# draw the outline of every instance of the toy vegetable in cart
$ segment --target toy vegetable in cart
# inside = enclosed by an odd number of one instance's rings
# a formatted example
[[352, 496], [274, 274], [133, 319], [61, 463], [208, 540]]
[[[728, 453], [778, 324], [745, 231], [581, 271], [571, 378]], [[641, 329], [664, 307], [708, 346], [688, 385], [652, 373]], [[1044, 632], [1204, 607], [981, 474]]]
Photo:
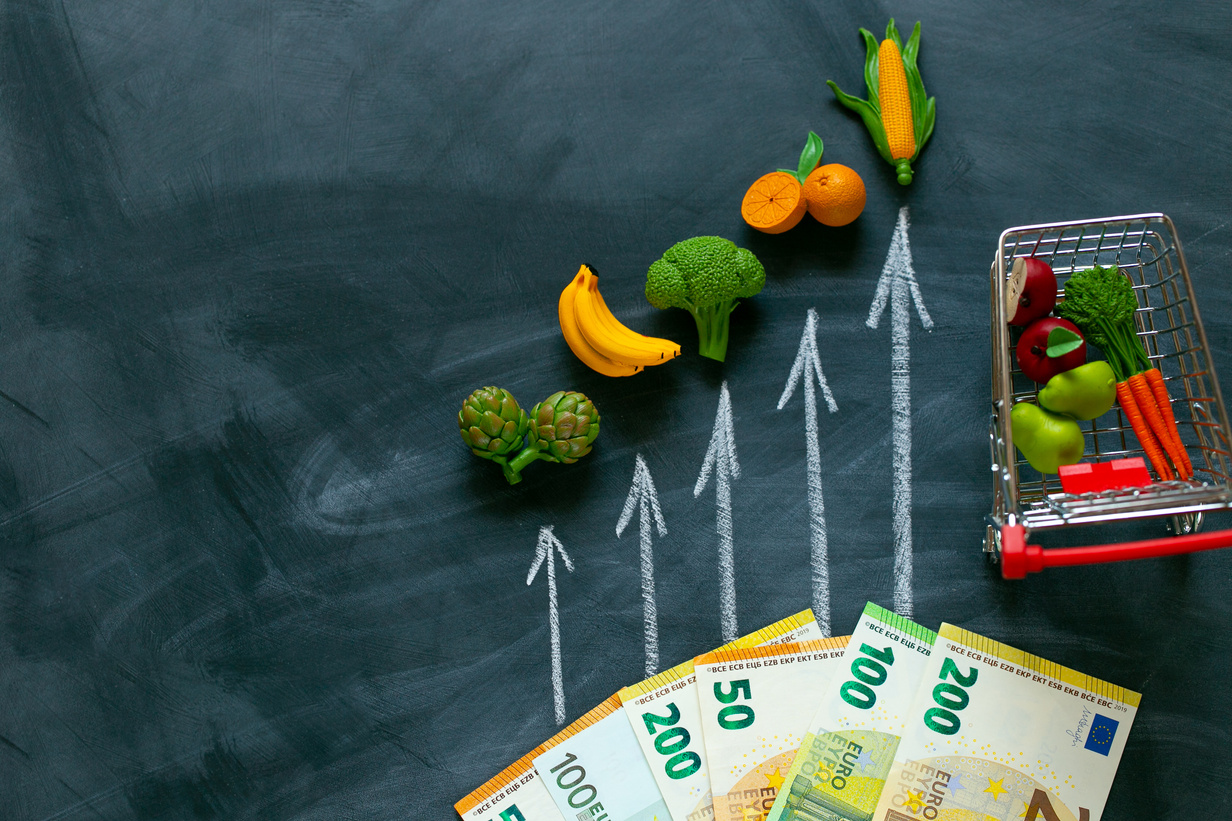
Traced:
[[1135, 328], [1134, 315], [1139, 305], [1131, 282], [1118, 268], [1095, 265], [1092, 269], [1075, 272], [1065, 284], [1065, 298], [1057, 305], [1056, 312], [1079, 327], [1090, 341], [1103, 351], [1115, 375], [1117, 399], [1158, 476], [1162, 481], [1176, 477], [1187, 481], [1193, 474], [1192, 465], [1180, 438], [1167, 389], [1160, 371], [1153, 366]]

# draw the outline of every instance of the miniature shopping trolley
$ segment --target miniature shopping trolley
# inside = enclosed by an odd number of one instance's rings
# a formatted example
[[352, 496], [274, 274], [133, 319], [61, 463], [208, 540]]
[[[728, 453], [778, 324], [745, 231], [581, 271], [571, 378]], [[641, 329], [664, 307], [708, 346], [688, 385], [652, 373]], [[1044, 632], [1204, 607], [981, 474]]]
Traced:
[[[1000, 566], [1004, 578], [1020, 578], [1044, 568], [1163, 556], [1232, 545], [1232, 529], [1199, 534], [1205, 513], [1232, 507], [1228, 419], [1181, 247], [1170, 218], [1158, 213], [1010, 228], [1001, 234], [991, 272], [992, 408], [990, 431], [992, 472], [994, 479], [993, 508], [988, 517], [984, 549]], [[1065, 493], [1058, 476], [1036, 472], [1014, 448], [1009, 411], [1017, 401], [1036, 401], [1038, 386], [1018, 370], [1012, 350], [1019, 331], [1009, 327], [1006, 306], [1007, 279], [1015, 259], [1034, 255], [1051, 265], [1061, 290], [1071, 274], [1097, 265], [1115, 265], [1132, 281], [1139, 305], [1134, 322], [1151, 361], [1164, 375], [1181, 438], [1194, 468], [1189, 480], [1156, 481], [1141, 487], [1085, 493]], [[1164, 518], [1174, 535], [1134, 542], [1045, 549], [1028, 543], [1032, 532], [1137, 519]], [[1081, 423], [1085, 440], [1084, 460], [1099, 463], [1145, 455], [1119, 405], [1096, 420]]]

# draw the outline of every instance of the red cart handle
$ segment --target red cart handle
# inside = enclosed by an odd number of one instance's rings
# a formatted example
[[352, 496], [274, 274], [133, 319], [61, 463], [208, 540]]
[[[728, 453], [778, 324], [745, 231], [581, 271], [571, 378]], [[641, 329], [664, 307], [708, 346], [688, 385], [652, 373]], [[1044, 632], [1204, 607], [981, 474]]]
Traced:
[[1039, 572], [1048, 567], [1074, 566], [1144, 558], [1155, 558], [1232, 546], [1232, 529], [1211, 532], [1104, 545], [1048, 549], [1026, 543], [1025, 528], [1021, 525], [1004, 525], [1001, 529], [1001, 572], [1004, 579], [1022, 579], [1029, 573]]

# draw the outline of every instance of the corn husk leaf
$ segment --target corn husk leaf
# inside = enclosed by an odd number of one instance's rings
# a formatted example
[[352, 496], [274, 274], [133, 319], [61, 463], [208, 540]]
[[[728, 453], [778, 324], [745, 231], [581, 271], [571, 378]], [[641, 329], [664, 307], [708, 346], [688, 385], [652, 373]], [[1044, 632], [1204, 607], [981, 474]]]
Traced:
[[827, 80], [827, 84], [841, 104], [860, 115], [879, 153], [886, 162], [893, 164], [887, 138], [879, 110], [869, 102], [845, 93], [832, 81]]

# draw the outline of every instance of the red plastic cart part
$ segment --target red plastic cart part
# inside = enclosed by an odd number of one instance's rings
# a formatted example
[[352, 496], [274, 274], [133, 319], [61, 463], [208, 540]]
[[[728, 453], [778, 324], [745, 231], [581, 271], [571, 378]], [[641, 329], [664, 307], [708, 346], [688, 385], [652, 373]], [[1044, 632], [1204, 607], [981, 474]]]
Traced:
[[1232, 546], [1232, 530], [1227, 530], [1114, 544], [1048, 549], [1026, 543], [1025, 528], [1020, 525], [1004, 525], [1001, 529], [1001, 572], [1004, 579], [1023, 579], [1029, 573], [1039, 572], [1048, 567], [1074, 566], [1137, 559], [1163, 557]]
[[1059, 479], [1064, 492], [1077, 495], [1085, 493], [1141, 487], [1151, 484], [1151, 478], [1141, 456], [1096, 463], [1087, 462], [1073, 465], [1062, 465], [1059, 469]]

